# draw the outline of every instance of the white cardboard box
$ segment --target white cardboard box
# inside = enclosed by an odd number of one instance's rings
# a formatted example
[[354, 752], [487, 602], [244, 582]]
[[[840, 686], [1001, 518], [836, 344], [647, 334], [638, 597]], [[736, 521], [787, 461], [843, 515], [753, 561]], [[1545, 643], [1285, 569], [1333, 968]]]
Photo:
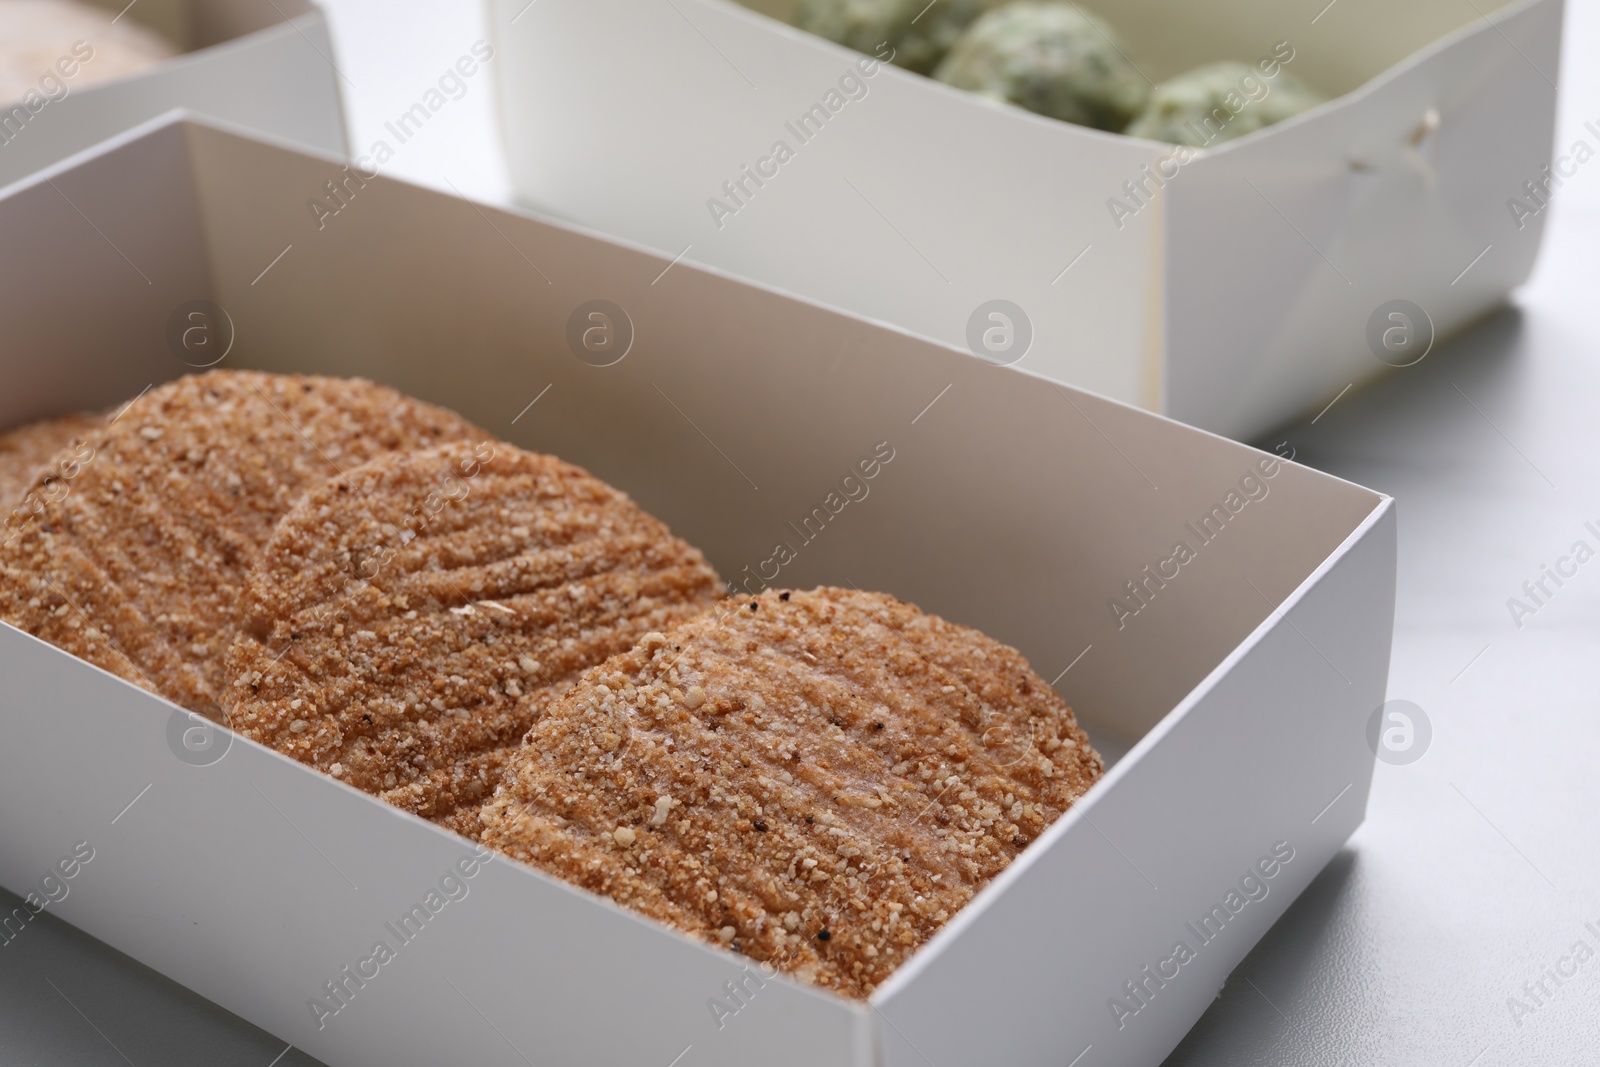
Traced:
[[184, 51], [180, 55], [146, 71], [78, 88], [72, 78], [44, 68], [37, 75], [56, 79], [30, 106], [18, 101], [0, 101], [0, 188], [174, 108], [188, 108], [340, 155], [347, 147], [339, 81], [326, 16], [312, 0], [138, 0], [89, 0], [104, 9], [108, 25], [114, 17], [145, 23]]
[[[794, 0], [750, 0], [774, 18], [722, 0], [639, 5], [623, 0], [491, 0], [506, 150], [516, 194], [524, 204], [963, 347], [980, 304], [1004, 298], [1031, 319], [1032, 341], [1021, 366], [1234, 437], [1258, 435], [1404, 358], [1369, 347], [1368, 324], [1390, 300], [1419, 305], [1440, 337], [1484, 314], [1530, 273], [1544, 217], [1515, 219], [1507, 206], [1551, 159], [1562, 0], [1353, 0], [1286, 5], [1276, 0], [1101, 0], [1088, 6], [1109, 18], [1152, 81], [1216, 59], [1258, 60], [1285, 41], [1291, 73], [1340, 98], [1314, 113], [1204, 152], [1186, 165], [1164, 164], [1173, 147], [1044, 119], [888, 66], [862, 78], [859, 55], [783, 23]], [[1149, 165], [1174, 175], [1135, 200], [1124, 189]], [[825, 109], [801, 129], [800, 117], [819, 104]], [[780, 140], [793, 157], [777, 163]]]
[[[738, 582], [751, 582], [780, 539], [798, 551], [773, 581], [880, 588], [1015, 645], [1063, 692], [1114, 767], [1087, 795], [864, 1004], [742, 968], [739, 956], [712, 949], [509, 861], [490, 861], [404, 945], [390, 927], [466, 856], [469, 843], [259, 746], [213, 731], [182, 711], [4, 625], [0, 633], [0, 885], [26, 894], [79, 845], [93, 852], [48, 910], [334, 1066], [447, 1063], [638, 1064], [912, 1067], [928, 1052], [940, 1067], [1156, 1064], [1195, 1022], [1231, 970], [1362, 821], [1373, 761], [1365, 725], [1384, 698], [1394, 600], [1395, 518], [1389, 498], [1134, 408], [685, 263], [539, 218], [488, 208], [385, 178], [369, 180], [321, 231], [304, 205], [341, 164], [194, 121], [171, 120], [132, 133], [0, 196], [0, 320], [7, 323], [0, 425], [112, 403], [187, 371], [192, 351], [168, 342], [175, 309], [202, 298], [221, 306], [210, 340], [233, 343], [224, 365], [371, 377], [460, 411], [516, 444], [561, 454], [626, 490]], [[787, 523], [807, 514], [881, 441], [894, 452], [869, 489], [803, 543]], [[621, 362], [578, 359], [566, 340], [590, 300], [612, 301], [612, 325], [632, 340]], [[331, 1019], [309, 1006], [337, 979], [350, 996]], [[732, 981], [747, 993], [732, 1019], [710, 1010]], [[1195, 556], [1150, 579], [1184, 540]], [[1241, 881], [1277, 849], [1271, 877]], [[363, 966], [383, 939], [396, 959]], [[1149, 582], [1142, 607], [1127, 594], [1132, 580]]]

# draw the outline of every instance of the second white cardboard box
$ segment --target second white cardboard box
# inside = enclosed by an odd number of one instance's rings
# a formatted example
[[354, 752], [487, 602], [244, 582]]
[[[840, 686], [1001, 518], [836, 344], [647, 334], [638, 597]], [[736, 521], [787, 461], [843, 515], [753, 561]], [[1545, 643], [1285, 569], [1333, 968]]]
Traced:
[[[325, 12], [309, 0], [93, 0], [110, 30], [112, 21], [140, 22], [169, 40], [182, 53], [147, 70], [79, 87], [80, 71], [93, 69], [93, 58], [80, 64], [69, 54], [35, 72], [37, 91], [18, 101], [0, 100], [0, 188], [174, 108], [187, 108], [339, 155], [347, 149], [340, 83]], [[96, 38], [86, 40], [92, 56]]]
[[1429, 343], [1484, 315], [1529, 274], [1542, 234], [1544, 195], [1524, 187], [1549, 179], [1562, 0], [1353, 0], [1305, 5], [1266, 0], [1105, 0], [1087, 5], [1117, 26], [1148, 78], [1158, 81], [1205, 62], [1290, 57], [1281, 69], [1338, 98], [1313, 112], [1174, 164], [1171, 146], [1058, 122], [889, 67], [784, 24], [794, 0], [751, 0], [774, 18], [724, 0], [685, 0], [642, 6], [623, 0], [545, 3], [492, 0], [504, 136], [515, 192], [523, 202], [696, 262], [706, 263], [956, 345], [1236, 438], [1250, 438], [1326, 403], [1344, 388], [1426, 353]]
[[[1113, 765], [1105, 778], [863, 1004], [753, 971], [740, 956], [703, 945], [508, 860], [475, 861], [470, 843], [185, 713], [18, 631], [0, 625], [0, 885], [25, 895], [80, 845], [94, 853], [48, 910], [335, 1067], [449, 1063], [636, 1064], [910, 1067], [936, 1049], [939, 1067], [1158, 1064], [1211, 1002], [1229, 972], [1344, 843], [1363, 816], [1373, 763], [1365, 725], [1384, 698], [1394, 598], [1395, 520], [1390, 499], [1148, 413], [825, 308], [538, 218], [488, 208], [387, 179], [368, 180], [321, 231], [303, 206], [342, 165], [193, 121], [175, 121], [129, 135], [0, 199], [0, 320], [7, 323], [0, 425], [121, 402], [227, 352], [220, 366], [367, 376], [459, 411], [514, 443], [571, 459], [628, 492], [745, 589], [827, 583], [883, 590], [1017, 646], [1064, 695]], [[865, 454], [890, 454], [865, 494], [797, 534]], [[402, 942], [391, 928], [455, 869], [466, 886]], [[601, 300], [621, 361], [580, 343]], [[181, 343], [194, 300], [221, 308], [193, 345]], [[795, 559], [775, 569], [774, 546], [787, 543]], [[371, 963], [380, 940], [395, 958]]]

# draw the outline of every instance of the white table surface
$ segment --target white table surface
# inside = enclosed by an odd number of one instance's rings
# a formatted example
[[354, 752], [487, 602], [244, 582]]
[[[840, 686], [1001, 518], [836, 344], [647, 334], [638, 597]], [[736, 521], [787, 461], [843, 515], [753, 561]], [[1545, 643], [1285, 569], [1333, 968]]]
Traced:
[[[1600, 1064], [1600, 955], [1560, 984], [1539, 981], [1581, 938], [1599, 953], [1600, 879], [1600, 559], [1583, 567], [1518, 628], [1506, 603], [1581, 538], [1600, 546], [1584, 522], [1600, 523], [1600, 290], [1600, 163], [1582, 169], [1557, 195], [1539, 268], [1510, 308], [1408, 369], [1342, 397], [1318, 419], [1257, 443], [1397, 497], [1400, 520], [1399, 587], [1390, 697], [1417, 703], [1432, 722], [1432, 744], [1419, 762], [1377, 768], [1366, 825], [1228, 981], [1222, 994], [1169, 1060], [1168, 1065], [1412, 1065]], [[310, 1064], [305, 1055], [47, 915], [0, 955], [0, 1065]], [[325, 0], [332, 17], [356, 153], [485, 31], [476, 0]], [[495, 141], [492, 85], [485, 79], [404, 147], [384, 173], [504, 203], [509, 189]], [[1557, 144], [1587, 138], [1584, 121], [1600, 120], [1600, 0], [1569, 3]]]

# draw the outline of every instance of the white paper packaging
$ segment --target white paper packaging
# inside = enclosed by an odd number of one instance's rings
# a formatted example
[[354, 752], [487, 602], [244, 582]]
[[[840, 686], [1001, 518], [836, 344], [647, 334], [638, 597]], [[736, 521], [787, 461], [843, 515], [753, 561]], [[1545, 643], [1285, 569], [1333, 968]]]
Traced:
[[39, 91], [25, 100], [0, 101], [0, 188], [172, 109], [188, 108], [339, 155], [347, 151], [340, 83], [325, 13], [311, 0], [141, 0], [137, 3], [94, 0], [110, 26], [113, 20], [139, 21], [169, 39], [183, 53], [144, 71], [82, 86], [75, 82], [94, 62], [76, 63], [76, 58], [93, 54], [94, 40], [38, 70]]
[[1213, 60], [1264, 61], [1338, 98], [1316, 111], [1176, 164], [1172, 147], [1041, 118], [872, 60], [785, 25], [792, 0], [759, 2], [775, 19], [723, 0], [543, 2], [492, 0], [502, 120], [514, 189], [523, 202], [653, 247], [927, 335], [1230, 436], [1248, 439], [1329, 402], [1344, 388], [1424, 355], [1432, 343], [1498, 306], [1532, 268], [1548, 198], [1561, 20], [1561, 0], [1418, 0], [1400, 6], [1376, 0], [1305, 6], [1262, 0], [1122, 0], [1088, 5], [1115, 26], [1152, 82]]
[[[308, 203], [342, 164], [190, 120], [140, 130], [0, 198], [0, 318], [8, 324], [0, 425], [124, 400], [219, 353], [168, 341], [175, 311], [203, 298], [218, 307], [207, 341], [232, 343], [221, 365], [369, 376], [461, 412], [518, 445], [560, 454], [626, 490], [742, 588], [829, 583], [884, 590], [1017, 646], [1065, 695], [1114, 767], [1074, 808], [863, 1005], [750, 969], [741, 961], [506, 860], [475, 861], [471, 844], [182, 712], [15, 630], [0, 628], [0, 885], [26, 894], [80, 843], [94, 852], [48, 910], [330, 1064], [744, 1064], [909, 1067], [930, 1052], [941, 1066], [1158, 1063], [1197, 1019], [1231, 970], [1361, 822], [1373, 760], [1366, 724], [1383, 699], [1394, 601], [1394, 514], [1388, 498], [1137, 409], [551, 221], [481, 206], [380, 177], [365, 181], [322, 229]], [[869, 488], [807, 539], [792, 530], [865, 454], [893, 452]], [[567, 343], [571, 324], [602, 299], [626, 348], [619, 362]], [[796, 553], [775, 575], [769, 562], [782, 541]]]

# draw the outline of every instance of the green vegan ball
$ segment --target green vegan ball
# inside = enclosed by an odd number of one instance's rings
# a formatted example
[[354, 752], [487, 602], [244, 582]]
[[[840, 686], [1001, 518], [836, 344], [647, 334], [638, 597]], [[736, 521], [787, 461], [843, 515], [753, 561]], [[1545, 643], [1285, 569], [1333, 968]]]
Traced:
[[1144, 110], [1125, 130], [1126, 135], [1194, 147], [1202, 147], [1232, 140], [1314, 108], [1326, 99], [1280, 68], [1272, 78], [1253, 65], [1229, 61], [1208, 64], [1159, 85]]
[[1150, 91], [1149, 83], [1127, 57], [1108, 27], [1067, 0], [1018, 0], [981, 16], [957, 42], [933, 76], [945, 83], [1065, 121], [1118, 132], [1141, 110]]
[[990, 0], [893, 0], [800, 0], [793, 17], [794, 26], [917, 73], [929, 74], [964, 30], [996, 1]]

